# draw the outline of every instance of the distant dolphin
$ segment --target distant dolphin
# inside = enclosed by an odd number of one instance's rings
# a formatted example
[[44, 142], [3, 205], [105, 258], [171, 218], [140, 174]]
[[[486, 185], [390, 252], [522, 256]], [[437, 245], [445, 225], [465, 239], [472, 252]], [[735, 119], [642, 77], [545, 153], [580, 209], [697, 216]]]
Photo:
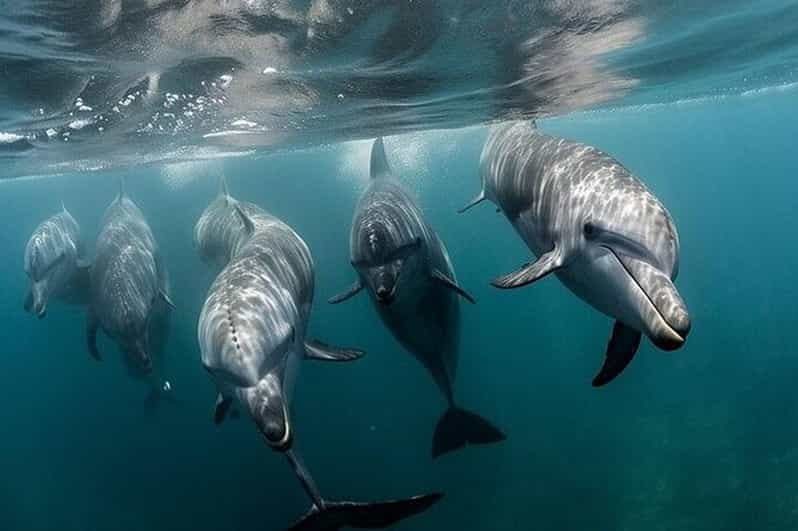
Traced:
[[275, 451], [285, 454], [313, 505], [309, 513], [292, 530], [336, 530], [346, 526], [360, 528], [382, 528], [425, 510], [442, 498], [440, 493], [379, 503], [329, 502], [322, 497], [311, 476], [293, 446], [294, 433], [290, 415], [290, 404], [296, 372], [302, 359], [345, 362], [360, 358], [362, 351], [332, 347], [314, 340], [305, 340], [314, 291], [314, 274], [312, 258], [306, 244], [290, 227], [253, 204], [235, 201], [225, 190], [202, 214], [195, 231], [200, 251], [212, 249], [231, 258], [211, 286], [198, 322], [198, 338], [201, 349], [203, 366], [211, 375], [219, 392], [214, 416], [217, 424], [224, 420], [234, 398], [248, 411], [268, 445]]
[[603, 367], [593, 381], [593, 386], [602, 386], [615, 378], [630, 362], [638, 349], [642, 331], [659, 348], [672, 351], [683, 345], [691, 326], [687, 308], [672, 281], [678, 275], [679, 239], [671, 216], [657, 198], [621, 164], [595, 148], [546, 135], [538, 131], [534, 122], [513, 122], [495, 127], [490, 133], [481, 155], [482, 192], [460, 212], [486, 199], [497, 204], [538, 259], [493, 282], [494, 286], [507, 289], [524, 286], [554, 272], [571, 291], [598, 310], [616, 319]]
[[62, 211], [46, 220], [37, 226], [27, 243], [24, 255], [24, 269], [30, 280], [30, 287], [24, 303], [25, 310], [33, 313], [41, 318], [45, 316], [50, 298], [56, 298], [66, 302], [85, 303], [88, 298], [89, 263], [85, 259], [83, 242], [81, 238], [79, 225], [62, 204]]
[[345, 292], [329, 300], [334, 305], [350, 298], [366, 287], [381, 319], [399, 342], [419, 360], [430, 373], [447, 400], [448, 408], [438, 423], [433, 440], [432, 457], [473, 444], [496, 443], [507, 437], [488, 421], [455, 405], [453, 388], [459, 352], [460, 328], [459, 296], [473, 303], [473, 299], [457, 284], [453, 268], [444, 244], [423, 218], [421, 211], [392, 175], [381, 137], [374, 142], [371, 154], [370, 185], [360, 199], [355, 212], [350, 237], [350, 258], [359, 279]]
[[[166, 271], [162, 263], [155, 238], [142, 212], [124, 191], [124, 183], [120, 182], [119, 194], [106, 210], [96, 245], [96, 256], [91, 270], [90, 287], [90, 302], [87, 314], [87, 344], [90, 354], [97, 360], [101, 359], [96, 343], [97, 330], [101, 328], [119, 347], [126, 356], [126, 362], [132, 371], [145, 375], [151, 372], [157, 344], [163, 342], [170, 311], [174, 306], [169, 297]], [[160, 388], [160, 382], [151, 382], [156, 390]], [[153, 330], [157, 330], [157, 336], [153, 338]]]

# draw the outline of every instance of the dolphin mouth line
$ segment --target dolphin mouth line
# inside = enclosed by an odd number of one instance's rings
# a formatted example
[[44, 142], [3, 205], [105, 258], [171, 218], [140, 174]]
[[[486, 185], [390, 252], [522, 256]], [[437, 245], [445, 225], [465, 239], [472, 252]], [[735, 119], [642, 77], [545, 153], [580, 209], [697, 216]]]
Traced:
[[668, 329], [672, 333], [683, 342], [687, 339], [676, 331], [665, 318], [646, 290], [641, 285], [636, 277], [624, 263], [613, 249], [607, 246], [601, 246], [609, 251], [642, 293], [643, 293], [646, 299], [651, 306]]

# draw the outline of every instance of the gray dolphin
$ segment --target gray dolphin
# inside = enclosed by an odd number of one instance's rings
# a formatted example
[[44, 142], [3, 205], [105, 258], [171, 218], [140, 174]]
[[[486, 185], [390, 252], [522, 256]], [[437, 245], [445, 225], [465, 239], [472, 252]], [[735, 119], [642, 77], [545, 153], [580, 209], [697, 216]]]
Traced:
[[27, 242], [24, 254], [24, 269], [30, 281], [30, 286], [24, 302], [24, 309], [35, 314], [40, 318], [45, 316], [49, 302], [52, 298], [72, 303], [85, 303], [88, 298], [89, 263], [85, 258], [84, 246], [81, 237], [79, 225], [62, 204], [62, 211], [38, 225]]
[[293, 447], [294, 435], [290, 406], [296, 372], [302, 359], [342, 362], [354, 360], [362, 356], [362, 351], [333, 347], [306, 337], [314, 290], [314, 272], [312, 259], [307, 245], [290, 227], [253, 204], [236, 201], [224, 190], [202, 215], [195, 229], [196, 242], [202, 254], [213, 262], [220, 256], [229, 256], [230, 260], [211, 285], [199, 318], [198, 335], [203, 365], [215, 382], [218, 392], [214, 417], [217, 423], [223, 422], [234, 398], [249, 413], [268, 446], [286, 456], [312, 503], [310, 512], [292, 530], [336, 530], [346, 526], [360, 528], [382, 528], [427, 509], [442, 497], [439, 493], [379, 503], [329, 502], [322, 497], [309, 472]]
[[[101, 230], [97, 240], [95, 259], [91, 269], [90, 282], [90, 301], [87, 313], [87, 344], [90, 354], [97, 360], [101, 359], [96, 342], [97, 331], [101, 328], [120, 348], [131, 371], [146, 375], [152, 372], [154, 354], [159, 344], [164, 342], [170, 311], [175, 307], [168, 294], [168, 284], [166, 271], [162, 263], [155, 238], [141, 210], [126, 194], [123, 181], [120, 181], [120, 190], [118, 195], [105, 211]], [[154, 392], [160, 389], [160, 382], [153, 382]]]
[[553, 272], [575, 294], [601, 312], [616, 319], [603, 367], [593, 380], [593, 386], [603, 386], [621, 373], [636, 353], [643, 332], [662, 350], [675, 350], [683, 345], [691, 326], [687, 308], [673, 283], [678, 273], [679, 239], [673, 220], [663, 205], [644, 185], [616, 160], [594, 148], [541, 133], [533, 122], [512, 122], [493, 127], [481, 154], [482, 191], [461, 212], [486, 199], [496, 204], [538, 259], [492, 282], [494, 286], [505, 289], [525, 286]]
[[379, 137], [372, 147], [370, 167], [371, 181], [356, 207], [350, 235], [350, 259], [359, 277], [347, 291], [330, 299], [330, 303], [336, 304], [348, 299], [366, 288], [379, 316], [394, 336], [429, 372], [447, 400], [448, 408], [436, 426], [432, 451], [433, 457], [473, 444], [496, 443], [507, 437], [488, 421], [456, 405], [453, 390], [458, 358], [460, 334], [460, 297], [475, 302], [457, 283], [454, 270], [443, 242], [424, 220], [421, 211], [393, 176], [385, 154], [383, 142]]

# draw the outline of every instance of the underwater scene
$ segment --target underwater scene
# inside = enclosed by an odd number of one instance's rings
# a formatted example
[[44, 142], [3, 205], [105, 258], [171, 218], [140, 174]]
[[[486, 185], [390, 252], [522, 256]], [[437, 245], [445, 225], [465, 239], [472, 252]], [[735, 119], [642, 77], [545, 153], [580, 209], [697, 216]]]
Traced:
[[273, 1], [149, 0], [19, 0], [0, 14], [0, 261], [3, 411], [0, 447], [0, 531], [400, 529], [404, 530], [715, 531], [798, 529], [798, 355], [792, 333], [798, 321], [795, 140], [798, 136], [798, 4], [785, 0], [687, 2], [642, 0], [279, 0]]

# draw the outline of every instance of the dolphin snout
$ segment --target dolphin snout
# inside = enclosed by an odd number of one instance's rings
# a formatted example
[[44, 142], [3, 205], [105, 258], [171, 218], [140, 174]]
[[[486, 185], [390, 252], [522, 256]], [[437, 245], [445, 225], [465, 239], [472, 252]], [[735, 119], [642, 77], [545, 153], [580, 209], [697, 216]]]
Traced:
[[47, 309], [46, 307], [46, 303], [43, 301], [36, 301], [33, 306], [33, 310], [36, 316], [40, 319], [45, 318]]
[[686, 340], [691, 328], [691, 324], [689, 316], [685, 309], [680, 308], [672, 312], [667, 318], [663, 318], [663, 323], [651, 337], [653, 343], [659, 348], [666, 351], [676, 350], [682, 347]]
[[376, 297], [378, 301], [382, 304], [388, 305], [392, 302], [393, 296], [393, 292], [394, 291], [383, 285], [379, 285], [376, 290]]

